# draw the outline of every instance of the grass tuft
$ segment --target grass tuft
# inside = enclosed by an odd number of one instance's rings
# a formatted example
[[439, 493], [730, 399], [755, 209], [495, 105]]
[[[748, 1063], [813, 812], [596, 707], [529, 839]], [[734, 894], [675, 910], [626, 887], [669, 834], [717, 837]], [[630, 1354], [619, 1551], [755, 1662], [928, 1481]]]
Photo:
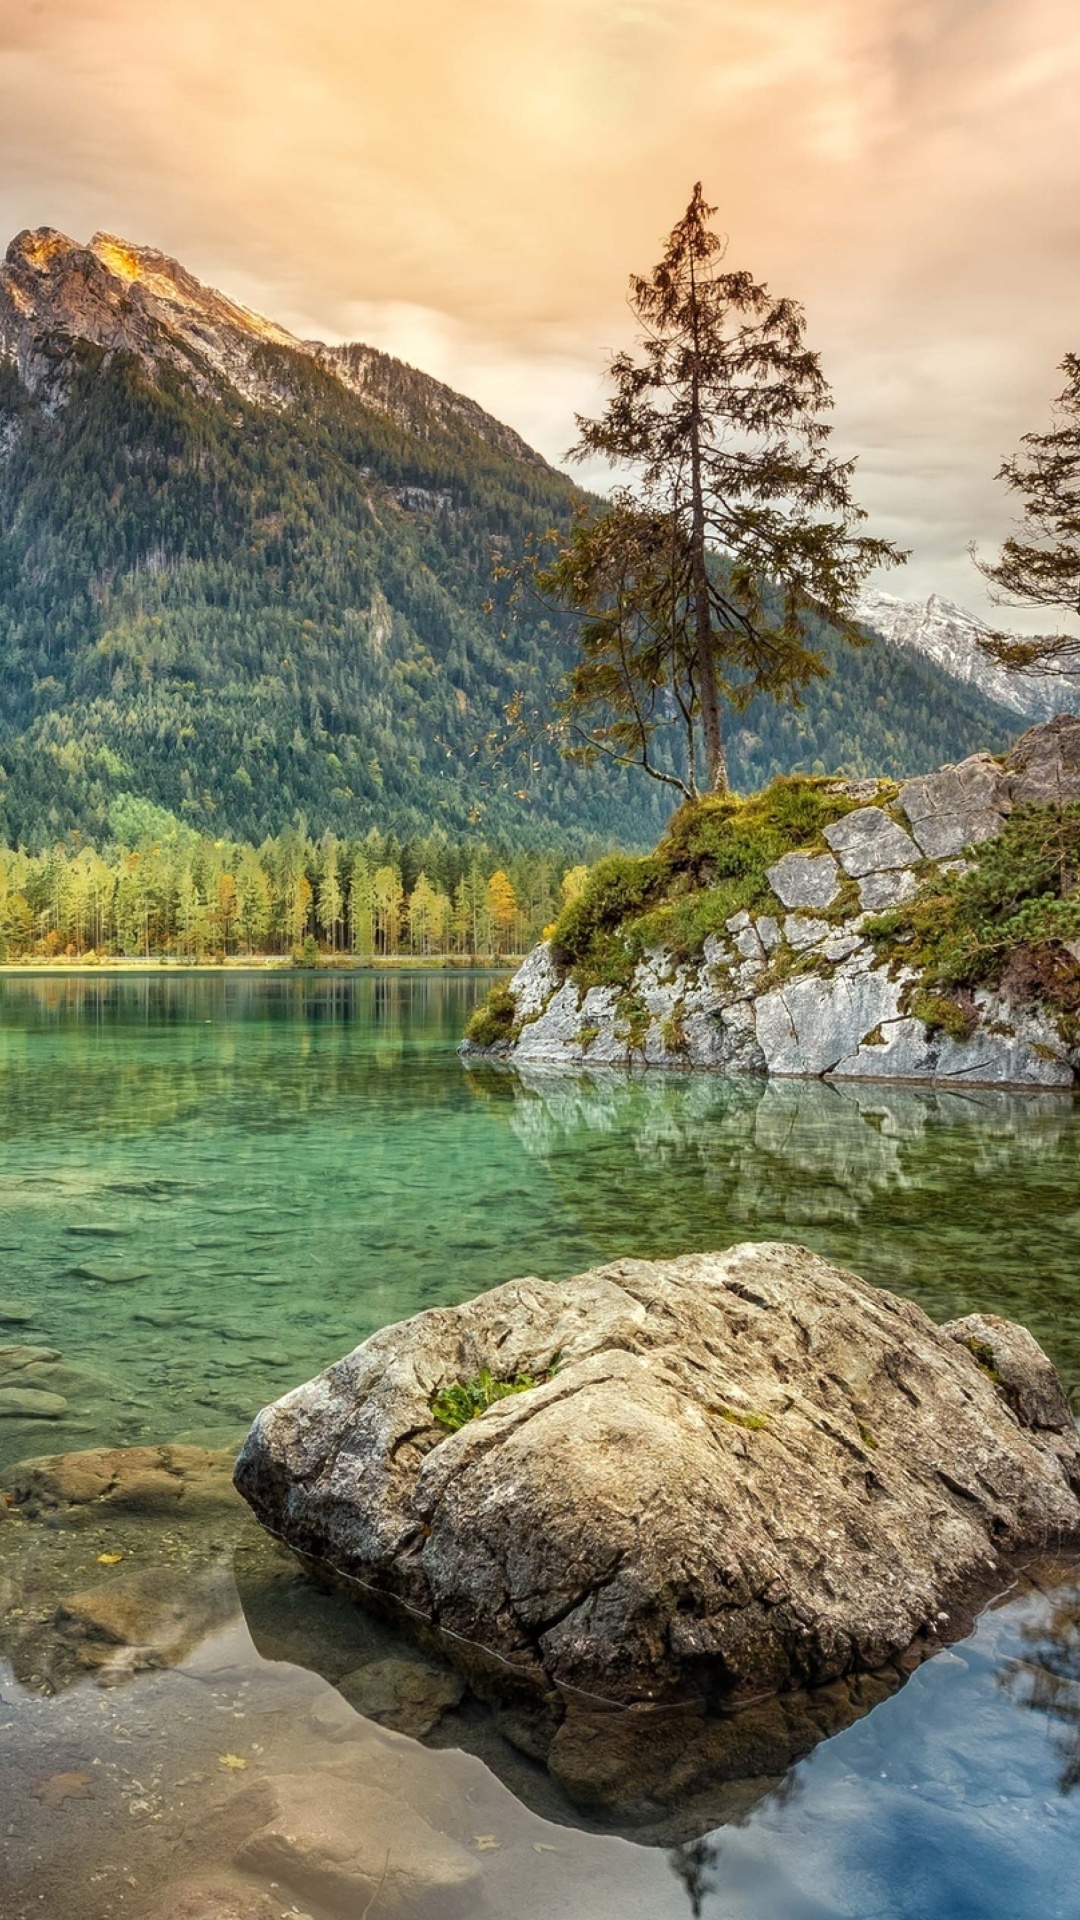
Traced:
[[552, 1378], [557, 1369], [560, 1356], [556, 1355], [547, 1369], [537, 1377], [520, 1374], [509, 1380], [499, 1380], [485, 1367], [469, 1380], [455, 1383], [440, 1390], [430, 1402], [432, 1417], [447, 1434], [451, 1434], [478, 1417], [504, 1398], [529, 1390]]

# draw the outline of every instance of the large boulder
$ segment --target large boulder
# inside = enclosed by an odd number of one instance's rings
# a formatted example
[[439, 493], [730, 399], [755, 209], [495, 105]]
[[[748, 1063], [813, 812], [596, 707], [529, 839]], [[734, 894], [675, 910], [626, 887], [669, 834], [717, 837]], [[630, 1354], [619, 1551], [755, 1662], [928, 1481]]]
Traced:
[[[1048, 1361], [1022, 1331], [999, 1321], [939, 1328], [920, 1309], [793, 1245], [753, 1244], [661, 1262], [622, 1260], [559, 1284], [519, 1279], [459, 1307], [432, 1310], [382, 1332], [259, 1414], [236, 1464], [236, 1484], [263, 1523], [320, 1571], [369, 1601], [392, 1602], [441, 1643], [478, 1689], [541, 1703], [550, 1725], [537, 1747], [577, 1794], [593, 1715], [633, 1707], [635, 1725], [661, 1705], [706, 1716], [712, 1766], [750, 1724], [759, 1755], [783, 1765], [781, 1726], [814, 1716], [762, 1708], [763, 1699], [840, 1686], [877, 1669], [893, 1685], [905, 1664], [965, 1628], [969, 1608], [999, 1583], [1006, 1562], [1037, 1543], [1080, 1541], [1080, 1442]], [[449, 1435], [432, 1416], [435, 1395], [486, 1370], [502, 1381], [535, 1380]], [[605, 1753], [611, 1755], [629, 1722], [606, 1713]]]

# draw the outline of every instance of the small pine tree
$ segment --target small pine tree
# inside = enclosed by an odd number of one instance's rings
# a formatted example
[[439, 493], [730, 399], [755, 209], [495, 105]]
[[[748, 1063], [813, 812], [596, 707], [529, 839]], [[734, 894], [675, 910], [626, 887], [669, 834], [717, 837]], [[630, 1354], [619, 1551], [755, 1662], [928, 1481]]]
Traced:
[[[1021, 443], [1025, 451], [1002, 463], [998, 476], [1023, 503], [1019, 532], [1005, 540], [999, 559], [992, 564], [975, 558], [999, 605], [1048, 609], [1080, 618], [1080, 355], [1070, 353], [1061, 364], [1067, 384], [1054, 404], [1053, 424], [1049, 432], [1025, 434]], [[995, 631], [979, 642], [986, 654], [1008, 667], [1029, 672], [1080, 676], [1080, 632], [1027, 637]]]

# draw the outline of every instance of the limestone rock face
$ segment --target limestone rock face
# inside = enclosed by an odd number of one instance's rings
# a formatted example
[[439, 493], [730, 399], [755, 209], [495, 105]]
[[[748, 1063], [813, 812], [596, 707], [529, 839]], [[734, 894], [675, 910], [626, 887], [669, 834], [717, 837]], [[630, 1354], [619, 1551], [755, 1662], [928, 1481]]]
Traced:
[[853, 877], [908, 867], [918, 858], [918, 851], [910, 837], [878, 806], [859, 808], [825, 829], [825, 837], [846, 872]]
[[793, 853], [786, 855], [768, 870], [768, 880], [781, 903], [789, 909], [826, 908], [832, 904], [839, 887], [839, 875], [836, 862], [830, 855], [813, 856]]
[[[236, 1464], [236, 1484], [261, 1521], [302, 1555], [365, 1594], [391, 1597], [445, 1637], [444, 1649], [478, 1686], [516, 1688], [554, 1712], [705, 1700], [728, 1712], [790, 1688], [820, 1687], [903, 1660], [963, 1630], [966, 1608], [993, 1587], [1007, 1558], [1043, 1542], [1080, 1540], [1080, 1444], [1048, 1362], [1023, 1330], [995, 1322], [988, 1343], [1001, 1364], [987, 1366], [978, 1335], [936, 1327], [920, 1309], [793, 1245], [750, 1244], [661, 1262], [622, 1260], [557, 1285], [529, 1278], [387, 1329], [259, 1415]], [[498, 1377], [539, 1380], [447, 1437], [432, 1419], [432, 1396], [486, 1366]]]
[[[891, 951], [881, 930], [872, 939], [866, 920], [908, 903], [938, 873], [957, 871], [963, 850], [1000, 834], [1014, 805], [1080, 800], [1080, 717], [1060, 715], [1023, 735], [1003, 765], [986, 753], [905, 783], [895, 804], [881, 781], [833, 782], [829, 790], [858, 805], [824, 830], [830, 851], [787, 852], [766, 871], [776, 904], [772, 911], [738, 912], [706, 940], [696, 962], [656, 948], [633, 965], [625, 985], [580, 989], [546, 942], [534, 950], [508, 984], [516, 1015], [512, 1031], [489, 1054], [522, 1066], [657, 1066], [782, 1075], [919, 1080], [1037, 1088], [1070, 1087], [1080, 1078], [1080, 1046], [1044, 976], [1019, 984], [1008, 972], [996, 992], [978, 988], [943, 1032], [899, 946]], [[908, 820], [910, 833], [889, 813], [890, 804]], [[465, 1043], [463, 1055], [483, 1058], [484, 1050]]]
[[1031, 729], [1017, 741], [1007, 759], [1011, 799], [1014, 805], [1055, 803], [1064, 804], [1080, 800], [1080, 718], [1070, 714], [1061, 714], [1045, 724]]
[[989, 754], [982, 753], [930, 775], [908, 781], [901, 788], [898, 804], [908, 819], [922, 853], [930, 859], [948, 858], [999, 833], [1013, 802], [1010, 783], [1004, 771]]

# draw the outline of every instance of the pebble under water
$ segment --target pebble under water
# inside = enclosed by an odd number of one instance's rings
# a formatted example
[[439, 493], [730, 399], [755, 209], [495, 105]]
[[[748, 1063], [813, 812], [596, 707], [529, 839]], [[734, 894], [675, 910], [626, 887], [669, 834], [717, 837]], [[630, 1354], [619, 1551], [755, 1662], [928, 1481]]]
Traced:
[[[1080, 1395], [1080, 1106], [1068, 1096], [724, 1080], [705, 1075], [519, 1074], [460, 1063], [455, 1040], [487, 981], [475, 974], [94, 975], [0, 978], [0, 1420], [0, 1470], [31, 1454], [181, 1440], [217, 1448], [235, 1443], [257, 1407], [387, 1323], [529, 1271], [554, 1279], [620, 1254], [657, 1256], [749, 1238], [795, 1238], [945, 1318], [979, 1308], [1026, 1321]], [[486, 1762], [483, 1734], [450, 1712], [425, 1746], [355, 1710], [338, 1681], [374, 1655], [346, 1603], [315, 1597], [250, 1525], [230, 1535], [118, 1524], [109, 1534], [0, 1523], [0, 1604], [9, 1612], [0, 1675], [0, 1913], [91, 1920], [171, 1911], [166, 1889], [207, 1864], [205, 1835], [265, 1779], [318, 1775], [371, 1808], [378, 1852], [388, 1803], [417, 1810], [461, 1860], [461, 1912], [604, 1920], [1076, 1920], [1080, 1900], [1080, 1571], [1044, 1569], [983, 1616], [974, 1637], [932, 1660], [864, 1720], [826, 1742], [734, 1823], [672, 1846], [592, 1831]], [[51, 1617], [83, 1582], [109, 1578], [116, 1567], [172, 1566], [178, 1608], [197, 1561], [202, 1595], [168, 1669], [59, 1676], [43, 1650]], [[397, 1885], [391, 1833], [383, 1873], [348, 1890], [264, 1875], [242, 1917], [420, 1914]]]

